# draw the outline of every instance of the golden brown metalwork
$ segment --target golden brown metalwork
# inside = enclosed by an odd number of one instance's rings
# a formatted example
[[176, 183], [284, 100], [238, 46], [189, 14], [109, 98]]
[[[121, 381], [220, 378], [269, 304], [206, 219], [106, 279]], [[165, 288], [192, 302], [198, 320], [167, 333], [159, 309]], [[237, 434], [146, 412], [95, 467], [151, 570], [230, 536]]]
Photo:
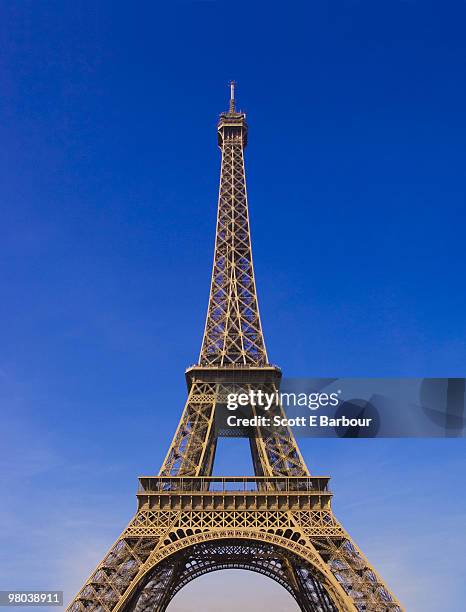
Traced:
[[234, 87], [231, 83], [230, 110], [219, 115], [218, 138], [222, 159], [215, 251], [209, 304], [199, 363], [187, 369], [188, 398], [178, 427], [158, 477], [141, 477], [138, 493], [138, 511], [68, 608], [68, 612], [91, 611], [164, 611], [175, 594], [186, 584], [200, 575], [220, 569], [241, 568], [261, 573], [275, 580], [291, 593], [302, 610], [308, 612], [402, 612], [402, 607], [339, 523], [332, 512], [328, 478], [310, 475], [292, 434], [287, 428], [270, 431], [261, 429], [249, 440], [256, 477], [220, 478], [211, 476], [217, 441], [214, 419], [216, 407], [233, 388], [260, 388], [269, 393], [278, 389], [281, 376], [280, 369], [269, 364], [261, 327], [253, 270], [243, 153], [247, 140], [246, 114], [235, 111]]

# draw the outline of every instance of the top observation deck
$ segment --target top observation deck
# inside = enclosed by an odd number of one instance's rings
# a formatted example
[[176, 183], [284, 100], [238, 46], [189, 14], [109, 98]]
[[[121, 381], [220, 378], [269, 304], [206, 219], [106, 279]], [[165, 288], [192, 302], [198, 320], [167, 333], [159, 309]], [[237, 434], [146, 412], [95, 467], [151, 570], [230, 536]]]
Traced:
[[220, 114], [217, 127], [218, 131], [218, 143], [220, 148], [222, 148], [225, 142], [240, 142], [244, 148], [247, 144], [248, 127], [246, 121], [246, 114], [242, 112], [237, 112], [235, 108], [235, 85], [234, 81], [230, 81], [230, 102], [229, 111]]

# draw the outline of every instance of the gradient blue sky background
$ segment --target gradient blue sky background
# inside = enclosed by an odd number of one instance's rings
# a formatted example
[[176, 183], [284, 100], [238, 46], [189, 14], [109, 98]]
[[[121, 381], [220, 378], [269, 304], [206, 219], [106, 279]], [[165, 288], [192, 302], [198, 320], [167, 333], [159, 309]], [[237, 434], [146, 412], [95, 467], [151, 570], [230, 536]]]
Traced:
[[[237, 79], [239, 106], [247, 112], [251, 131], [246, 158], [256, 272], [265, 334], [271, 360], [291, 376], [464, 376], [466, 359], [465, 223], [466, 91], [465, 3], [416, 1], [271, 2], [44, 2], [3, 0], [0, 5], [0, 198], [1, 206], [0, 395], [3, 433], [0, 449], [0, 588], [63, 589], [68, 600], [135, 512], [136, 476], [158, 471], [185, 402], [184, 368], [197, 360], [209, 290], [219, 164], [215, 127], [217, 113], [227, 108], [227, 80]], [[466, 505], [464, 440], [306, 440], [300, 440], [303, 453], [313, 473], [332, 475], [335, 512], [410, 611], [462, 610], [466, 596], [464, 561]], [[192, 610], [208, 588], [214, 595], [205, 610], [224, 609], [294, 609], [285, 592], [270, 580], [231, 571], [198, 579], [178, 595], [169, 612]], [[251, 473], [242, 442], [222, 445], [216, 473]]]

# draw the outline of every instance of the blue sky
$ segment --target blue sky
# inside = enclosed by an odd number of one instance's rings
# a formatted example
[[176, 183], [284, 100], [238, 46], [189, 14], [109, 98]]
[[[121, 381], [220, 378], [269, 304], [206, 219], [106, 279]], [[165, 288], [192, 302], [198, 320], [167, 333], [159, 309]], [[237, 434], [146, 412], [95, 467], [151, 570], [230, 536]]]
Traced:
[[[466, 55], [464, 2], [369, 1], [311, 3], [142, 2], [130, 9], [126, 2], [2, 2], [0, 9], [0, 141], [0, 200], [2, 209], [0, 332], [0, 402], [4, 430], [0, 455], [2, 502], [0, 506], [0, 588], [64, 588], [69, 599], [134, 513], [137, 475], [158, 472], [185, 401], [184, 368], [197, 360], [208, 297], [219, 167], [215, 127], [217, 114], [226, 108], [228, 79], [238, 81], [238, 105], [247, 112], [250, 129], [246, 159], [256, 273], [265, 335], [271, 361], [280, 365], [287, 376], [465, 376], [466, 328], [465, 254]], [[464, 486], [466, 459], [463, 440], [301, 440], [299, 444], [313, 474], [331, 474], [337, 515], [410, 611], [458, 610], [466, 596], [463, 561], [466, 497]], [[255, 594], [255, 606], [282, 596], [285, 611], [287, 593], [261, 578], [221, 573], [196, 581], [180, 593], [169, 612], [181, 611], [209, 585], [214, 593], [235, 585]], [[222, 442], [217, 473], [249, 471], [243, 446]]]

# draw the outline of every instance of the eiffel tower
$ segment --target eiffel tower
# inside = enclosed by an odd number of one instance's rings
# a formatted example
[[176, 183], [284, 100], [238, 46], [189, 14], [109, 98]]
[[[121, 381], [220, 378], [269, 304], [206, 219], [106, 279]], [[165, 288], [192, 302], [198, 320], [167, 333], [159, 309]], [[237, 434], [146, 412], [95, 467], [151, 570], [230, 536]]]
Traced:
[[249, 438], [255, 477], [211, 477], [219, 431], [215, 425], [216, 407], [222, 403], [226, 390], [233, 388], [279, 390], [281, 369], [269, 363], [260, 321], [252, 258], [244, 162], [248, 131], [245, 114], [235, 109], [234, 83], [232, 81], [229, 111], [221, 113], [218, 123], [218, 142], [222, 157], [214, 258], [209, 303], [199, 362], [186, 370], [188, 397], [177, 429], [158, 476], [139, 477], [138, 506], [136, 514], [69, 606], [68, 611], [163, 612], [176, 593], [196, 577], [220, 569], [237, 568], [258, 572], [278, 582], [294, 597], [300, 609], [307, 612], [402, 612], [403, 608], [332, 513], [329, 478], [311, 475], [289, 428], [264, 429]]

